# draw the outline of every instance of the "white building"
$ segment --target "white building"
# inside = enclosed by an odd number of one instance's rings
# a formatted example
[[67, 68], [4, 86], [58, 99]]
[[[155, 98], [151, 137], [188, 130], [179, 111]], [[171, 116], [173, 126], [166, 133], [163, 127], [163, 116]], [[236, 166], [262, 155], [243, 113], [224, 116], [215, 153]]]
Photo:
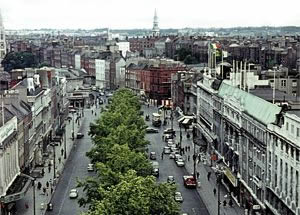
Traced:
[[6, 47], [5, 34], [5, 30], [3, 24], [1, 12], [0, 10], [0, 64], [1, 62], [5, 56], [6, 54]]
[[280, 116], [277, 123], [268, 125], [267, 165], [267, 186], [266, 199], [265, 203], [270, 211], [271, 212], [266, 214], [274, 214], [278, 215], [285, 214], [291, 214], [300, 215], [300, 114], [299, 112], [288, 112]]
[[97, 59], [95, 59], [95, 66], [96, 82], [96, 86], [100, 88], [101, 89], [105, 88], [105, 60]]
[[118, 59], [117, 58], [116, 65], [116, 86], [121, 87], [125, 87], [125, 71], [126, 61], [122, 57]]
[[130, 50], [130, 43], [127, 41], [121, 41], [123, 42], [119, 42], [115, 44], [119, 47], [119, 51], [123, 52], [122, 53], [122, 55], [125, 59], [127, 52], [131, 51]]
[[81, 69], [81, 58], [80, 54], [76, 54], [75, 57], [75, 69]]
[[[0, 198], [5, 196], [7, 191], [16, 178], [20, 173], [18, 153], [17, 127], [17, 117], [12, 115], [8, 110], [4, 109], [4, 117], [2, 117], [3, 113], [1, 113], [0, 142]], [[5, 123], [3, 125], [2, 118], [4, 118]], [[1, 208], [0, 211], [1, 214]]]

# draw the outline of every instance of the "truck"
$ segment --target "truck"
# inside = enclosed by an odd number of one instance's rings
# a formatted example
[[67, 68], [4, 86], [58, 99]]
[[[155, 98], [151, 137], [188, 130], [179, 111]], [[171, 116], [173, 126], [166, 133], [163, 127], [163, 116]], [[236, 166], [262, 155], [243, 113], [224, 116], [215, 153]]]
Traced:
[[196, 188], [197, 186], [197, 182], [196, 178], [192, 175], [188, 175], [190, 176], [183, 176], [183, 178], [184, 186], [188, 188]]
[[157, 177], [159, 176], [159, 163], [156, 161], [152, 161], [151, 164], [152, 162], [153, 171], [152, 169], [152, 174]]
[[160, 116], [162, 116], [158, 113], [153, 113], [152, 116], [152, 125], [156, 127], [160, 127], [161, 125], [161, 121]]

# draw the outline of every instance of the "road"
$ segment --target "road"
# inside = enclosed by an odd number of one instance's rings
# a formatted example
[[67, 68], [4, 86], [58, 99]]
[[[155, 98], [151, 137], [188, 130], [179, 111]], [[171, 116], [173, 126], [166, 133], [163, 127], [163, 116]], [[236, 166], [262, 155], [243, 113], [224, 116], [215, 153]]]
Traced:
[[[86, 156], [86, 152], [89, 151], [92, 146], [92, 142], [90, 137], [88, 136], [89, 126], [92, 121], [99, 117], [100, 108], [96, 110], [98, 112], [97, 116], [93, 116], [90, 109], [85, 109], [85, 115], [82, 126], [80, 132], [84, 134], [84, 137], [81, 139], [77, 139], [71, 152], [63, 173], [55, 193], [52, 200], [54, 207], [53, 211], [50, 211], [45, 214], [52, 215], [61, 215], [74, 214], [72, 215], [80, 214], [80, 212], [86, 212], [87, 208], [80, 207], [76, 199], [69, 199], [69, 191], [77, 186], [77, 180], [83, 179], [89, 175], [94, 174], [87, 172], [87, 167], [90, 162]], [[79, 196], [83, 195], [82, 189], [78, 189], [79, 191]]]
[[[160, 166], [160, 174], [157, 182], [166, 182], [169, 175], [174, 175], [177, 186], [177, 190], [181, 192], [183, 196], [184, 200], [181, 206], [181, 211], [189, 214], [190, 215], [210, 215], [205, 205], [199, 195], [196, 189], [188, 189], [184, 187], [182, 179], [182, 175], [189, 175], [184, 167], [177, 167], [177, 166], [173, 159], [169, 159], [169, 155], [164, 155], [163, 161], [161, 158], [162, 151], [164, 146], [167, 144], [162, 140], [163, 130], [172, 126], [170, 124], [165, 126], [161, 126], [159, 129], [159, 133], [155, 133], [147, 134], [146, 137], [150, 142], [151, 144], [149, 147], [149, 153], [152, 151], [156, 152], [157, 156], [157, 160]], [[144, 112], [144, 116], [149, 113], [151, 119], [152, 112], [157, 112], [157, 108], [152, 106], [148, 108], [144, 106], [143, 108]], [[174, 128], [178, 136], [179, 130], [178, 125], [174, 122]], [[146, 124], [152, 127], [151, 121], [146, 121]], [[192, 161], [190, 161], [188, 165], [192, 165]]]

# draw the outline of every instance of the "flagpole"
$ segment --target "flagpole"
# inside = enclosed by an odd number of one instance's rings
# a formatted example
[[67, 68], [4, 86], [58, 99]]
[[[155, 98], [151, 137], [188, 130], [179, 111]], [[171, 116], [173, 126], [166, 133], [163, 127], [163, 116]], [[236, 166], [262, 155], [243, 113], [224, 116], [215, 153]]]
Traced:
[[221, 66], [222, 70], [221, 77], [223, 80], [223, 50], [221, 50], [221, 58], [222, 64]]

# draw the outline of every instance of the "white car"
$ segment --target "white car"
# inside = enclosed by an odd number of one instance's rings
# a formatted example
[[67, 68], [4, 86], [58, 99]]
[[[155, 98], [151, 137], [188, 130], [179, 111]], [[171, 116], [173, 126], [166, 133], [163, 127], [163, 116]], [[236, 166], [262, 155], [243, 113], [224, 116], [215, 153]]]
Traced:
[[92, 164], [88, 164], [87, 171], [94, 171], [94, 165]]
[[183, 159], [183, 157], [179, 154], [175, 154], [174, 160], [177, 161], [179, 159]]
[[175, 198], [174, 196], [175, 200], [175, 201], [179, 202], [183, 202], [183, 198], [181, 192], [175, 192]]
[[78, 197], [78, 191], [75, 189], [71, 189], [69, 195], [70, 198], [73, 199]]
[[181, 158], [180, 158], [176, 160], [176, 163], [178, 167], [183, 167], [185, 164], [183, 159]]
[[179, 154], [179, 152], [177, 151], [173, 152], [169, 155], [170, 160], [171, 159], [174, 159], [176, 154], [180, 155]]
[[166, 147], [168, 146], [164, 147], [163, 151], [165, 155], [166, 154], [170, 154], [171, 152], [171, 151], [170, 147]]

